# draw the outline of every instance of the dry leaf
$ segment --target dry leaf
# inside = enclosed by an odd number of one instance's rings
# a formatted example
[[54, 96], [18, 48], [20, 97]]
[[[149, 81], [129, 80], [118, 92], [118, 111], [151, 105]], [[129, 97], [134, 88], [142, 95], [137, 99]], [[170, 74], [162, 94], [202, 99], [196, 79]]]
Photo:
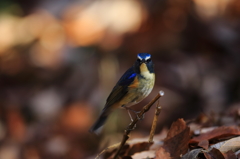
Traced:
[[184, 120], [182, 119], [178, 119], [177, 121], [172, 124], [170, 129], [168, 133], [166, 138], [164, 139], [165, 141], [171, 138], [180, 133], [186, 128], [186, 124]]
[[198, 146], [203, 148], [207, 150], [209, 146], [209, 144], [208, 140], [203, 140], [199, 142], [198, 145]]
[[140, 142], [142, 143], [137, 143], [131, 146], [128, 152], [129, 157], [130, 156], [136, 153], [137, 152], [141, 152], [147, 150], [149, 150], [149, 147], [152, 145], [147, 142]]
[[186, 126], [186, 124], [184, 120], [182, 119], [178, 119], [177, 121], [173, 123], [170, 129], [166, 139], [165, 138], [163, 148], [172, 155], [170, 156], [173, 157], [178, 157], [185, 154], [186, 153], [188, 149], [188, 145], [190, 138], [190, 128]]
[[211, 131], [200, 135], [200, 136], [195, 137], [189, 141], [191, 142], [189, 143], [198, 143], [203, 140], [204, 140], [221, 139], [232, 136], [239, 135], [240, 135], [240, 131], [238, 127], [233, 126], [229, 127], [223, 126], [224, 127], [215, 128], [215, 129]]
[[204, 152], [204, 156], [208, 159], [225, 159], [223, 155], [218, 149], [214, 148], [212, 150], [208, 152]]
[[148, 151], [144, 151], [137, 153], [136, 153], [130, 157], [132, 157], [132, 159], [148, 159], [155, 158], [155, 151], [150, 151], [152, 150]]
[[231, 150], [223, 154], [225, 158], [226, 159], [237, 159], [237, 158], [233, 151], [231, 151]]
[[206, 159], [215, 159], [211, 157], [211, 155], [206, 152], [203, 153]]
[[170, 154], [171, 153], [167, 152], [166, 151], [163, 147], [159, 147], [161, 148], [156, 152], [156, 159], [171, 159]]

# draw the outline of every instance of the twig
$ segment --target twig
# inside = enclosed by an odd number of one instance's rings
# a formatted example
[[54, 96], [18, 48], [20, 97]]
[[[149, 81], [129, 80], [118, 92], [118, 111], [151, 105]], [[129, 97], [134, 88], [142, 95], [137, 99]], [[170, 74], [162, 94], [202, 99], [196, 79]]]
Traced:
[[101, 155], [110, 149], [112, 149], [116, 148], [120, 145], [120, 141], [119, 143], [112, 145], [106, 148], [99, 153], [95, 158], [95, 159], [99, 159]]
[[121, 150], [125, 144], [129, 137], [128, 135], [129, 135], [132, 130], [133, 130], [136, 123], [142, 118], [143, 118], [143, 116], [151, 107], [160, 97], [164, 95], [164, 92], [162, 91], [161, 90], [158, 94], [151, 102], [144, 106], [140, 113], [138, 113], [138, 114], [135, 118], [129, 125], [125, 131], [123, 137], [122, 141], [116, 154], [115, 153], [114, 159], [117, 159], [119, 155]]
[[157, 123], [158, 117], [161, 111], [161, 106], [159, 106], [159, 101], [158, 101], [155, 111], [154, 119], [153, 120], [152, 127], [150, 133], [149, 140], [149, 144], [152, 144], [153, 143], [153, 139], [155, 132]]
[[[99, 153], [95, 158], [95, 159], [99, 159], [102, 154], [111, 149], [113, 149], [119, 147], [119, 145], [122, 143], [120, 142], [115, 144], [114, 144], [106, 148]], [[132, 141], [128, 141], [125, 143], [129, 143]]]

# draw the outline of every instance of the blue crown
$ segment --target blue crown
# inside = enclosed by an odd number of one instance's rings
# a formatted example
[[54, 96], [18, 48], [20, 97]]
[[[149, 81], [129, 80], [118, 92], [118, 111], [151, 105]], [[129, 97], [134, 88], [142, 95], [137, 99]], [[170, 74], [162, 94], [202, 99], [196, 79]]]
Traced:
[[138, 59], [143, 60], [143, 59], [146, 60], [151, 58], [151, 55], [147, 53], [140, 53], [137, 55]]

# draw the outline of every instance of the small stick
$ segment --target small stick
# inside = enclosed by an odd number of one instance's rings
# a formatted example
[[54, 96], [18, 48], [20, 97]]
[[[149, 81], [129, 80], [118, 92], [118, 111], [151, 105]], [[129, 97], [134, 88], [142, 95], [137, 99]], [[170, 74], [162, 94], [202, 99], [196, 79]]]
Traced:
[[112, 149], [116, 148], [120, 145], [120, 141], [119, 143], [112, 145], [106, 148], [98, 154], [95, 158], [95, 159], [99, 159], [101, 155], [110, 149]]
[[159, 101], [158, 101], [155, 111], [154, 119], [153, 120], [152, 127], [150, 133], [149, 140], [149, 144], [152, 144], [153, 143], [153, 139], [155, 132], [157, 123], [158, 117], [161, 111], [161, 106], [159, 106]]
[[139, 119], [143, 118], [143, 116], [151, 107], [158, 99], [164, 95], [164, 92], [162, 91], [161, 90], [158, 94], [151, 102], [144, 106], [140, 113], [139, 113], [137, 117], [134, 117], [136, 118], [132, 121], [124, 132], [122, 141], [117, 152], [114, 157], [114, 159], [117, 159], [119, 155], [121, 150], [125, 144], [129, 137], [130, 136], [128, 136], [133, 129], [135, 125], [139, 120]]

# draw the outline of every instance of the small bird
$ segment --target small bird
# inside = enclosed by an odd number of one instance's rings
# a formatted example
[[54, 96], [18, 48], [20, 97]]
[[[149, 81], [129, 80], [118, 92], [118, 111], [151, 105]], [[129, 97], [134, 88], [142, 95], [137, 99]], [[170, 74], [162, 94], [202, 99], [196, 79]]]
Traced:
[[108, 116], [111, 112], [117, 108], [122, 107], [126, 108], [128, 110], [130, 106], [134, 105], [138, 103], [148, 96], [152, 90], [155, 82], [155, 75], [154, 70], [153, 63], [151, 59], [151, 55], [147, 53], [140, 53], [137, 55], [137, 59], [134, 65], [125, 72], [114, 87], [111, 92], [106, 101], [105, 107], [103, 109], [98, 119], [89, 131], [92, 132], [97, 133], [99, 129], [100, 128], [101, 128], [106, 121]]

